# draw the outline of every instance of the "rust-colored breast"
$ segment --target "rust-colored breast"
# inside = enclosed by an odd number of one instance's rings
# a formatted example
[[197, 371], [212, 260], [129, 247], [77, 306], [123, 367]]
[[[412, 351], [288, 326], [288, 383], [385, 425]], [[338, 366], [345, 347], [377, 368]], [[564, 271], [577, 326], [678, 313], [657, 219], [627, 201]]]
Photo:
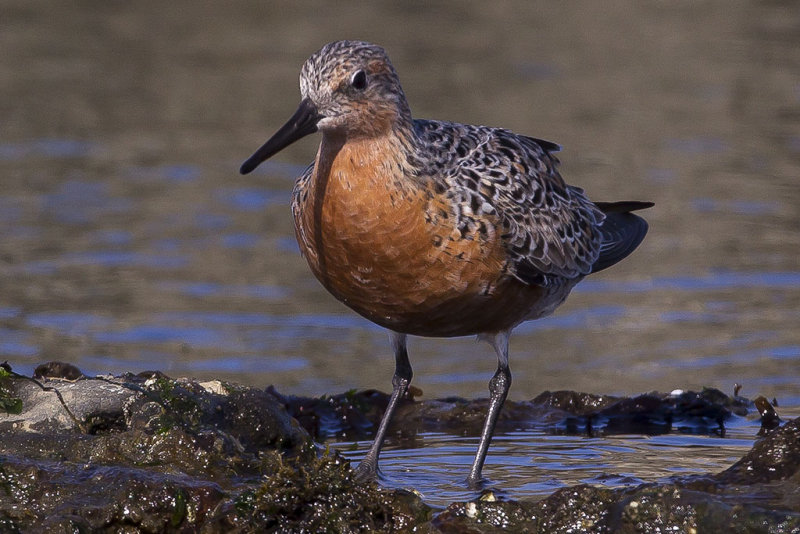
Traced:
[[[422, 183], [418, 183], [401, 172], [402, 164], [392, 155], [397, 153], [388, 142], [384, 147], [376, 140], [338, 144], [323, 139], [311, 179], [296, 197], [295, 220], [298, 243], [314, 274], [334, 296], [371, 321], [398, 332], [428, 336], [453, 336], [505, 330], [522, 321], [542, 295], [542, 288], [523, 284], [506, 273], [506, 253], [495, 232], [462, 235], [456, 228], [449, 201]], [[487, 220], [494, 228], [497, 221]]]

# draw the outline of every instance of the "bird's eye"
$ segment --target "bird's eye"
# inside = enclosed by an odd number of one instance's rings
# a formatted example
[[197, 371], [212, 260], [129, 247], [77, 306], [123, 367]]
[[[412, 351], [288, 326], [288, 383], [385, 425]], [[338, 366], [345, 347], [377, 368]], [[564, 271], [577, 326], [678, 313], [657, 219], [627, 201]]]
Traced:
[[351, 82], [352, 87], [358, 90], [362, 90], [366, 88], [367, 84], [367, 78], [366, 73], [362, 70], [358, 70], [352, 75]]

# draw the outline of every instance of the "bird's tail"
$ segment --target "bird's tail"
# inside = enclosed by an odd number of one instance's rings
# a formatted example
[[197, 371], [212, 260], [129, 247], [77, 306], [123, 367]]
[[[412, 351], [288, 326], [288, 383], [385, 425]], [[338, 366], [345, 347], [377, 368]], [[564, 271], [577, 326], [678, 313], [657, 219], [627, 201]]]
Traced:
[[602, 236], [600, 255], [592, 267], [592, 272], [598, 272], [617, 263], [632, 253], [643, 240], [648, 230], [648, 223], [641, 217], [630, 212], [653, 207], [653, 202], [625, 201], [619, 202], [595, 202], [596, 206], [607, 216], [599, 229]]

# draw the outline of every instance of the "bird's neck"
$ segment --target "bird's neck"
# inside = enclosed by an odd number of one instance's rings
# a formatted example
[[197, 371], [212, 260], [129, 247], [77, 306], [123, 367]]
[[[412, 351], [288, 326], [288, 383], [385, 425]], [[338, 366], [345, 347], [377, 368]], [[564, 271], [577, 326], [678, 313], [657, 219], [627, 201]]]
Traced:
[[[349, 132], [342, 130], [324, 130], [315, 163], [315, 174], [319, 177], [328, 177], [332, 171], [354, 171], [372, 169], [380, 174], [387, 173], [400, 176], [413, 177], [415, 173], [418, 143], [411, 119], [400, 116], [384, 129], [370, 132], [368, 136], [362, 132]], [[364, 176], [368, 176], [370, 172], [358, 172]]]

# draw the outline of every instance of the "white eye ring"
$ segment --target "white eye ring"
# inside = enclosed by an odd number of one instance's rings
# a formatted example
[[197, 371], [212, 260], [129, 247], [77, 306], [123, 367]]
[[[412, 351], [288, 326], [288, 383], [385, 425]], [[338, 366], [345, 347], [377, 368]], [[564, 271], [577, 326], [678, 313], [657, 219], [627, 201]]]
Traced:
[[358, 90], [362, 90], [366, 88], [367, 84], [367, 77], [365, 71], [359, 69], [352, 75], [351, 80], [351, 86]]

